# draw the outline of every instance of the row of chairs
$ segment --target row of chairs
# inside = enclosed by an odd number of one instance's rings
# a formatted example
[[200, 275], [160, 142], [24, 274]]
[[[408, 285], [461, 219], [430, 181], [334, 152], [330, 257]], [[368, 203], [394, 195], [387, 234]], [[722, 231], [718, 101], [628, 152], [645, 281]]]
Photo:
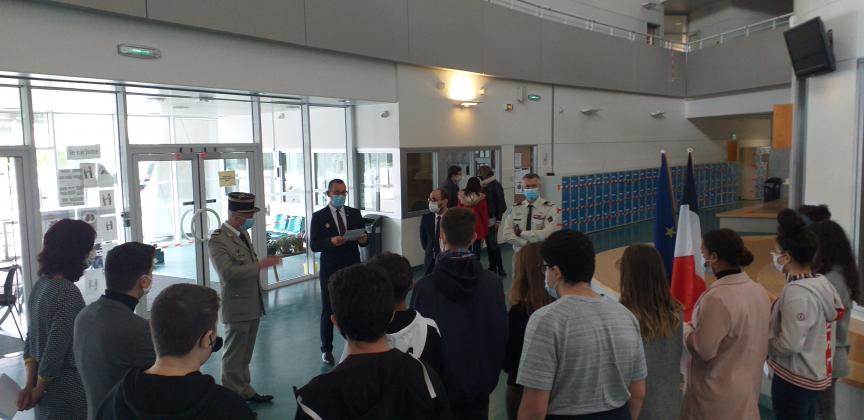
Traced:
[[3, 285], [3, 292], [0, 296], [0, 308], [5, 307], [6, 311], [0, 319], [0, 326], [11, 315], [20, 338], [23, 340], [24, 338], [20, 328], [18, 318], [20, 318], [23, 311], [22, 303], [20, 300], [21, 294], [20, 271], [21, 267], [18, 265], [13, 265], [0, 269], [0, 271], [7, 271], [6, 279]]
[[268, 230], [268, 234], [270, 238], [278, 238], [288, 236], [298, 236], [303, 237], [305, 232], [305, 216], [293, 216], [285, 214], [276, 214], [273, 224]]

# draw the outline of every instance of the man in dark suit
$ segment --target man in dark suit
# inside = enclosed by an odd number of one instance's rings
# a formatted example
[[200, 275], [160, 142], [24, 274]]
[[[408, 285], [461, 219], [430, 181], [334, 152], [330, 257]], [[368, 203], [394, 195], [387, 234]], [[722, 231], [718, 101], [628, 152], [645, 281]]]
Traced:
[[429, 196], [428, 202], [430, 213], [425, 214], [422, 218], [420, 229], [420, 240], [425, 253], [424, 259], [425, 273], [430, 274], [433, 268], [435, 259], [441, 252], [439, 239], [440, 233], [440, 220], [448, 208], [448, 192], [442, 188], [432, 190]]
[[447, 169], [447, 178], [441, 186], [447, 193], [445, 197], [448, 199], [448, 207], [456, 207], [458, 204], [458, 193], [460, 190], [459, 183], [462, 178], [462, 169], [460, 166], [452, 165]]
[[313, 213], [310, 234], [310, 244], [313, 252], [321, 252], [320, 259], [319, 279], [321, 292], [322, 308], [320, 323], [320, 331], [322, 358], [322, 362], [329, 365], [335, 365], [335, 360], [332, 353], [333, 327], [330, 317], [332, 312], [327, 283], [332, 274], [343, 268], [360, 263], [360, 255], [358, 245], [364, 247], [368, 244], [368, 236], [364, 233], [357, 241], [349, 241], [345, 236], [349, 230], [365, 229], [365, 224], [359, 210], [344, 205], [347, 195], [347, 187], [344, 181], [340, 179], [334, 179], [329, 182], [327, 194], [331, 202], [326, 207]]
[[148, 322], [133, 312], [140, 298], [148, 292], [152, 285], [152, 274], [155, 252], [155, 247], [136, 242], [130, 242], [115, 247], [108, 252], [107, 261], [104, 267], [107, 289], [104, 295], [81, 311], [76, 318], [74, 326], [73, 353], [87, 397], [88, 418], [92, 419], [102, 401], [130, 369], [137, 368], [148, 368], [155, 362], [155, 355]]

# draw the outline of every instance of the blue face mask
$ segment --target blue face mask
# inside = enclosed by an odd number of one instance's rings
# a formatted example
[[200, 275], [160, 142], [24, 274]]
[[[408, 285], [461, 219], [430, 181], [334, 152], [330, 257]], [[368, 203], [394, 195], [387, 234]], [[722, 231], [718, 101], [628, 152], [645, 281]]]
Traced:
[[544, 287], [551, 298], [558, 300], [560, 297], [556, 289], [549, 286], [548, 281], [548, 270], [544, 271]]
[[527, 200], [532, 202], [538, 199], [539, 197], [539, 190], [537, 189], [525, 189], [523, 193]]
[[249, 218], [251, 219], [246, 219], [243, 224], [242, 227], [244, 230], [248, 230], [255, 226], [255, 219], [253, 218]]
[[331, 198], [331, 202], [335, 208], [342, 208], [344, 205], [346, 200], [346, 196], [344, 195], [332, 195]]

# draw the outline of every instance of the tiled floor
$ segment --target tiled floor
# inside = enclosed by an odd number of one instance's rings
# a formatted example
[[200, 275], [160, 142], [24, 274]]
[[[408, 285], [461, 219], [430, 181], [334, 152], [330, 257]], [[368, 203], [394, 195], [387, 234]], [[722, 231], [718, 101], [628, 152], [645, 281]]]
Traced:
[[[293, 397], [293, 387], [300, 387], [313, 377], [327, 370], [320, 361], [318, 330], [318, 322], [320, 309], [318, 281], [310, 281], [271, 291], [267, 294], [267, 317], [262, 321], [251, 369], [254, 385], [260, 393], [275, 394], [275, 404], [255, 406], [260, 419], [280, 419], [293, 418], [296, 407]], [[608, 231], [590, 234], [599, 252], [637, 242], [650, 242], [652, 238], [652, 224], [648, 222]], [[838, 390], [839, 419], [859, 419], [864, 411], [864, 390], [841, 384]], [[505, 378], [502, 374], [499, 385], [492, 396], [490, 406], [490, 419], [506, 419], [504, 411], [504, 396]], [[0, 371], [19, 381], [24, 378], [23, 364], [20, 356], [0, 359]], [[718, 224], [714, 214], [722, 209], [707, 209], [702, 211], [702, 223], [703, 231], [716, 228]], [[204, 371], [219, 377], [220, 372], [219, 354], [215, 354], [204, 367]], [[512, 251], [505, 247], [504, 254], [506, 268], [512, 258]], [[774, 419], [767, 406], [762, 409], [762, 419]], [[15, 419], [32, 419], [32, 413], [20, 413]], [[344, 343], [337, 333], [335, 348], [341, 350]], [[503, 280], [505, 288], [509, 288], [511, 281], [509, 277]], [[770, 404], [771, 399], [762, 399]]]

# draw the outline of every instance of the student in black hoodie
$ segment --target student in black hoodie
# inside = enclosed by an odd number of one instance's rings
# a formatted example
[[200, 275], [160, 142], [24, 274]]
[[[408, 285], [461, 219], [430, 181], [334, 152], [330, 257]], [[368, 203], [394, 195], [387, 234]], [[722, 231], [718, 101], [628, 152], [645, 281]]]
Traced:
[[256, 415], [239, 395], [228, 389], [216, 384], [212, 376], [201, 374], [199, 369], [209, 358], [212, 352], [219, 351], [224, 340], [215, 333], [219, 310], [219, 298], [213, 289], [189, 284], [176, 284], [167, 288], [158, 295], [153, 303], [150, 324], [156, 352], [156, 363], [148, 369], [132, 369], [113, 389], [100, 406], [95, 418], [99, 420], [146, 420], [227, 419], [236, 420], [255, 419]]
[[442, 335], [443, 360], [443, 378], [455, 419], [488, 419], [489, 394], [495, 389], [503, 363], [507, 338], [508, 321], [502, 283], [496, 274], [484, 269], [468, 249], [476, 239], [474, 214], [470, 209], [454, 208], [447, 211], [441, 220], [441, 231], [442, 253], [437, 260], [432, 273], [421, 279], [415, 287], [412, 303], [414, 309], [436, 322]]
[[295, 390], [298, 407], [295, 419], [410, 419], [450, 419], [449, 405], [443, 385], [435, 371], [425, 363], [397, 349], [392, 350], [385, 333], [394, 315], [393, 288], [386, 272], [372, 265], [355, 265], [338, 271], [331, 276], [328, 286], [333, 312], [330, 319], [347, 340], [349, 356], [331, 371], [316, 377], [300, 390]]

